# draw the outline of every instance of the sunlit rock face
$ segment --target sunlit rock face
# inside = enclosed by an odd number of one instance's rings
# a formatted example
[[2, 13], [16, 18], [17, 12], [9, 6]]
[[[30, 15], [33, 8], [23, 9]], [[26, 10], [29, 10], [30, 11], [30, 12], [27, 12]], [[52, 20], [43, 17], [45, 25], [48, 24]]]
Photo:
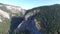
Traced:
[[2, 22], [1, 18], [0, 21], [1, 22]]
[[[10, 22], [11, 22], [11, 20], [14, 21], [14, 19], [12, 20], [12, 17], [18, 17], [19, 19], [17, 20], [18, 22], [20, 21], [18, 21], [20, 19], [19, 17], [22, 17], [25, 14], [25, 10], [20, 7], [17, 6], [7, 5], [7, 4], [0, 3], [0, 34], [3, 34], [4, 31], [4, 34], [7, 34], [9, 32], [10, 26], [12, 24]], [[16, 25], [16, 21], [15, 21], [15, 25]], [[14, 22], [13, 23], [14, 24]], [[12, 26], [12, 27], [14, 27]], [[15, 19], [16, 20], [16, 19]]]
[[0, 10], [0, 15], [1, 15], [5, 18], [11, 19], [10, 18], [10, 17], [8, 13], [2, 10]]

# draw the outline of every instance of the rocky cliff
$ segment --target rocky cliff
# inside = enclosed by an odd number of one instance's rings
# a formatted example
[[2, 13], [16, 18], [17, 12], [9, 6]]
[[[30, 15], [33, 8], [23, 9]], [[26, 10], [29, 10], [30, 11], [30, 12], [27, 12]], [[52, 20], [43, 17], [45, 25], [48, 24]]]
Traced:
[[[21, 7], [9, 5], [0, 3], [0, 34], [6, 34], [7, 34], [7, 33], [10, 28], [10, 22], [12, 17], [22, 17], [25, 13], [25, 9], [22, 9]], [[5, 32], [6, 33], [4, 33], [4, 32]]]

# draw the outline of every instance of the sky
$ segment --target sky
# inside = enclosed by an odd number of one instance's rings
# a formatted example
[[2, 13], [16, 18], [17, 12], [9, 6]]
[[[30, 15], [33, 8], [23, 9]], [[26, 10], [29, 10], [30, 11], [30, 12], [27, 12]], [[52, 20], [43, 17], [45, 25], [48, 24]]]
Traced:
[[24, 9], [30, 9], [35, 7], [47, 5], [60, 4], [60, 0], [0, 0], [0, 3], [2, 3], [10, 5], [19, 6], [23, 8]]

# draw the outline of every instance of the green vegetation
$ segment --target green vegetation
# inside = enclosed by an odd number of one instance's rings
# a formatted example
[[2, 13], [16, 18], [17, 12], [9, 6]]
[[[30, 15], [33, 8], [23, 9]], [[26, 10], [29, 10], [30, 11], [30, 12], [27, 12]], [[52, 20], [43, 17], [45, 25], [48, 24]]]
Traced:
[[37, 15], [37, 17], [36, 17], [38, 21], [40, 21], [41, 30], [43, 33], [44, 34], [58, 34], [56, 33], [60, 32], [60, 5], [54, 5], [50, 6], [45, 6], [36, 8], [34, 9], [39, 9], [40, 11]]
[[[37, 13], [36, 18], [39, 23], [36, 25], [40, 26], [39, 28], [40, 32], [42, 32], [44, 34], [58, 34], [60, 31], [60, 5], [56, 4], [57, 5], [45, 6], [38, 7], [28, 10], [29, 12], [26, 13], [33, 12], [34, 10], [36, 10], [34, 11], [39, 10], [39, 13]], [[25, 34], [26, 31], [21, 32], [21, 33], [20, 32], [21, 31], [17, 31], [14, 33], [19, 32], [19, 33], [20, 34], [22, 33], [23, 34]], [[40, 24], [41, 25], [39, 25], [39, 24]]]
[[8, 34], [8, 33], [10, 26], [9, 28], [10, 24], [10, 20], [6, 19], [5, 20], [4, 19], [2, 23], [0, 23], [0, 34]]

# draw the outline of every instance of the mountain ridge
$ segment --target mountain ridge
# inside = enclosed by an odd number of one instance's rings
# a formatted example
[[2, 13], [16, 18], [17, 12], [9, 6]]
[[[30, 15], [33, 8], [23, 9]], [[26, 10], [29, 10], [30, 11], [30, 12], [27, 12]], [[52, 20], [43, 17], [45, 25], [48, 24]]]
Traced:
[[[11, 5], [2, 4], [2, 3], [0, 3], [2, 5], [0, 6], [0, 27], [2, 28], [0, 29], [1, 34], [7, 34], [9, 32], [10, 34], [13, 33], [13, 31], [17, 30], [17, 32], [14, 33], [18, 33], [18, 34], [25, 33], [26, 34], [27, 33], [27, 34], [37, 34], [38, 33], [38, 34], [50, 34], [51, 33], [51, 34], [55, 34], [59, 32], [60, 29], [59, 26], [60, 27], [59, 25], [60, 25], [60, 23], [59, 22], [60, 20], [59, 19], [60, 19], [60, 10], [59, 9], [60, 9], [60, 4], [54, 4], [54, 5], [50, 5], [50, 6], [39, 6], [39, 7], [35, 7], [36, 8], [28, 9], [28, 10], [25, 10], [26, 9], [20, 8], [21, 7], [11, 6]], [[7, 16], [9, 16], [10, 18], [9, 20]], [[12, 28], [12, 30], [9, 29]], [[7, 18], [5, 18], [6, 16]], [[7, 15], [4, 14], [7, 14]], [[17, 28], [17, 29], [14, 29]], [[19, 20], [21, 20], [19, 21]], [[22, 21], [20, 22], [20, 21]], [[20, 24], [18, 25], [18, 24]], [[13, 27], [15, 27], [13, 28]], [[58, 27], [56, 28], [56, 27]], [[58, 20], [58, 21], [57, 21]], [[19, 23], [18, 22], [19, 22]], [[16, 27], [15, 26], [16, 26]], [[59, 28], [59, 29], [58, 29]], [[58, 32], [57, 32], [58, 31]], [[28, 33], [27, 32], [28, 32]], [[53, 33], [52, 33], [53, 32]]]

